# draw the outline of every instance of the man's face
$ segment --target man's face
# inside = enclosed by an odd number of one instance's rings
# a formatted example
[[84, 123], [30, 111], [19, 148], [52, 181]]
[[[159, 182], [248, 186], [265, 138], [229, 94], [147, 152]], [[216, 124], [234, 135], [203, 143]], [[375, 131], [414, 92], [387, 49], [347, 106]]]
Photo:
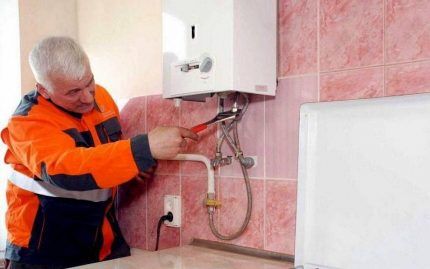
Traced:
[[81, 80], [75, 80], [62, 77], [55, 77], [51, 78], [52, 89], [47, 90], [43, 86], [39, 85], [38, 86], [39, 93], [44, 97], [51, 100], [55, 104], [69, 111], [77, 113], [86, 113], [91, 111], [94, 107], [94, 102], [95, 86], [94, 77], [89, 67], [88, 70]]

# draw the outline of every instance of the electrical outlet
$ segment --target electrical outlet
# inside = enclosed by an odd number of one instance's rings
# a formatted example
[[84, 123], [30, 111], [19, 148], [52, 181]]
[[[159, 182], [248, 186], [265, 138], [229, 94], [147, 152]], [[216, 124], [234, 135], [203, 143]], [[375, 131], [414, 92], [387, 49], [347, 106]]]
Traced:
[[172, 212], [173, 216], [173, 220], [171, 222], [167, 221], [163, 222], [166, 226], [175, 227], [180, 227], [181, 225], [181, 200], [180, 196], [170, 195], [165, 195], [164, 198], [164, 214], [165, 216], [168, 212]]

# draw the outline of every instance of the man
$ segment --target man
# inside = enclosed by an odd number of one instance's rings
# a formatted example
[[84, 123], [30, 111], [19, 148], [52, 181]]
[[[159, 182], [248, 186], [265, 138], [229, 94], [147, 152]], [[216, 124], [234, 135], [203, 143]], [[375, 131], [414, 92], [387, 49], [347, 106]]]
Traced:
[[120, 232], [113, 207], [117, 186], [136, 177], [141, 177], [155, 165], [155, 159], [168, 159], [176, 156], [180, 150], [186, 143], [185, 138], [198, 139], [197, 135], [187, 129], [176, 127], [159, 127], [148, 133], [139, 135], [127, 140], [121, 140], [121, 128], [118, 121], [119, 113], [114, 102], [105, 89], [95, 84], [88, 57], [79, 45], [69, 37], [50, 37], [39, 42], [31, 51], [29, 61], [37, 83], [35, 90], [25, 95], [6, 127], [1, 133], [1, 138], [8, 148], [4, 161], [12, 166], [13, 172], [8, 181], [7, 192], [8, 211], [6, 220], [8, 238], [5, 258], [10, 261], [9, 269], [38, 268], [62, 268], [126, 256], [130, 254], [129, 247]]

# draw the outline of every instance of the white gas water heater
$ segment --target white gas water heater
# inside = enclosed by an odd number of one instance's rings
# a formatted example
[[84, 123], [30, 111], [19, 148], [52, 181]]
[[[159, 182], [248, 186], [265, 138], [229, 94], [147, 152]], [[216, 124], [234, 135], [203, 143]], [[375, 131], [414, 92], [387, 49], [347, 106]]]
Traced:
[[163, 97], [168, 98], [189, 98], [221, 92], [232, 91], [275, 96], [277, 69], [276, 59], [277, 55], [277, 0], [163, 0]]

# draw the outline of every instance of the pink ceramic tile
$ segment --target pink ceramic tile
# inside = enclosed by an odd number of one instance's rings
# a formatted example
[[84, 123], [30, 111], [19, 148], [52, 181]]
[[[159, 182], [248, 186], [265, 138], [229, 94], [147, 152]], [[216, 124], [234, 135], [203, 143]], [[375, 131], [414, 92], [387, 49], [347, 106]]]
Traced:
[[[180, 122], [182, 127], [188, 128], [209, 120], [216, 116], [217, 112], [218, 101], [216, 96], [206, 99], [206, 102], [199, 102], [185, 101], [181, 102], [181, 117]], [[205, 135], [206, 131], [202, 131], [199, 135]]]
[[282, 0], [279, 3], [279, 76], [283, 76], [308, 73], [317, 71], [317, 1], [304, 1]]
[[119, 225], [124, 236], [129, 245], [134, 248], [146, 249], [147, 240], [146, 229], [146, 212], [147, 208], [146, 199], [146, 182], [139, 180], [132, 180], [120, 186], [118, 194], [119, 206], [118, 215]]
[[[180, 163], [181, 171], [181, 175], [188, 176], [192, 175], [199, 176], [206, 176], [208, 172], [207, 173], [207, 168], [205, 164], [201, 162], [189, 161], [181, 161]], [[212, 159], [211, 155], [206, 154], [202, 154], [205, 155], [210, 159]], [[215, 170], [215, 174], [219, 173]], [[199, 153], [197, 154], [201, 154], [203, 153]]]
[[[242, 225], [246, 215], [247, 205], [247, 195], [244, 180], [228, 178], [221, 178], [220, 185], [220, 190], [222, 206], [219, 212], [220, 224], [219, 231], [225, 235], [230, 235], [238, 231]], [[251, 180], [252, 200], [252, 209], [250, 221], [244, 233], [236, 239], [229, 241], [232, 244], [255, 248], [264, 248], [264, 180]]]
[[279, 181], [267, 180], [266, 183], [266, 249], [272, 251], [290, 254], [294, 255], [295, 233], [296, 200], [296, 181]]
[[386, 57], [388, 63], [416, 60], [430, 58], [430, 22], [429, 18], [430, 10], [430, 1], [426, 0], [386, 0], [386, 38]]
[[[257, 156], [257, 165], [249, 169], [248, 170], [248, 174], [252, 177], [264, 177], [264, 136], [261, 134], [264, 129], [264, 97], [259, 95], [250, 95], [250, 104], [248, 109], [244, 115], [238, 126], [239, 139], [241, 148], [245, 156]], [[221, 172], [221, 176], [242, 176], [241, 168], [238, 161], [233, 158], [233, 163], [230, 165], [222, 167]], [[226, 140], [224, 142], [222, 150], [224, 156], [234, 156], [233, 152], [228, 145]]]
[[430, 92], [430, 62], [423, 62], [419, 63], [415, 63], [390, 66], [386, 67], [386, 95], [398, 95], [418, 93], [426, 92]]
[[320, 86], [320, 101], [328, 101], [352, 99], [369, 98], [383, 96], [383, 67], [376, 67], [374, 68], [369, 68], [337, 72], [323, 74], [319, 77], [321, 81]]
[[187, 245], [191, 243], [194, 238], [216, 241], [217, 239], [212, 233], [209, 226], [207, 208], [203, 205], [207, 194], [207, 177], [186, 176], [182, 176], [182, 188], [181, 192], [182, 202], [182, 220], [181, 235], [182, 239], [181, 241], [182, 245]]
[[265, 109], [265, 123], [266, 121], [265, 131], [266, 177], [271, 178], [297, 178], [298, 141], [299, 109], [301, 104], [307, 102], [314, 102], [318, 100], [317, 78], [316, 74], [307, 76], [288, 78], [280, 80], [276, 97], [272, 98], [266, 98]]
[[146, 97], [137, 97], [129, 100], [120, 113], [120, 120], [124, 137], [125, 138], [130, 138], [136, 135], [140, 134], [145, 133], [145, 121], [146, 113], [145, 115], [146, 103]]
[[[160, 218], [164, 212], [164, 195], [179, 195], [180, 191], [180, 180], [178, 176], [169, 176], [157, 175], [154, 179], [147, 181], [148, 203], [147, 207], [148, 209], [148, 217], [147, 221], [148, 229], [148, 249], [155, 250], [157, 225]], [[160, 234], [160, 238], [159, 249], [161, 249], [179, 246], [180, 242], [180, 232], [179, 228], [167, 227], [163, 225]], [[137, 219], [136, 221], [141, 221]]]
[[172, 100], [167, 99], [163, 99], [161, 95], [154, 95], [152, 96], [148, 96], [147, 107], [147, 125], [149, 132], [153, 129], [158, 126], [179, 126], [179, 108], [175, 107]]
[[172, 161], [158, 160], [157, 163], [156, 174], [159, 175], [179, 175], [179, 169], [180, 165], [179, 161]]
[[[179, 126], [179, 108], [175, 108], [172, 100], [163, 99], [160, 95], [147, 96], [147, 130], [150, 131], [158, 126]], [[179, 162], [173, 161], [158, 161], [158, 167], [156, 173], [163, 175], [179, 175]]]
[[[181, 114], [180, 125], [186, 128], [189, 128], [212, 119], [217, 113], [217, 100], [216, 96], [211, 98], [207, 98], [207, 101], [203, 103], [195, 102], [181, 102]], [[184, 153], [195, 153], [204, 155], [209, 158], [213, 158], [215, 154], [216, 142], [216, 132], [217, 128], [215, 125], [199, 133], [199, 141], [188, 140], [188, 143]], [[192, 162], [181, 162], [181, 175], [206, 175], [207, 173], [205, 166], [200, 163]]]
[[320, 5], [320, 66], [322, 71], [335, 70], [348, 68], [382, 64], [383, 60], [383, 0], [340, 0], [336, 1], [330, 0], [321, 0]]

